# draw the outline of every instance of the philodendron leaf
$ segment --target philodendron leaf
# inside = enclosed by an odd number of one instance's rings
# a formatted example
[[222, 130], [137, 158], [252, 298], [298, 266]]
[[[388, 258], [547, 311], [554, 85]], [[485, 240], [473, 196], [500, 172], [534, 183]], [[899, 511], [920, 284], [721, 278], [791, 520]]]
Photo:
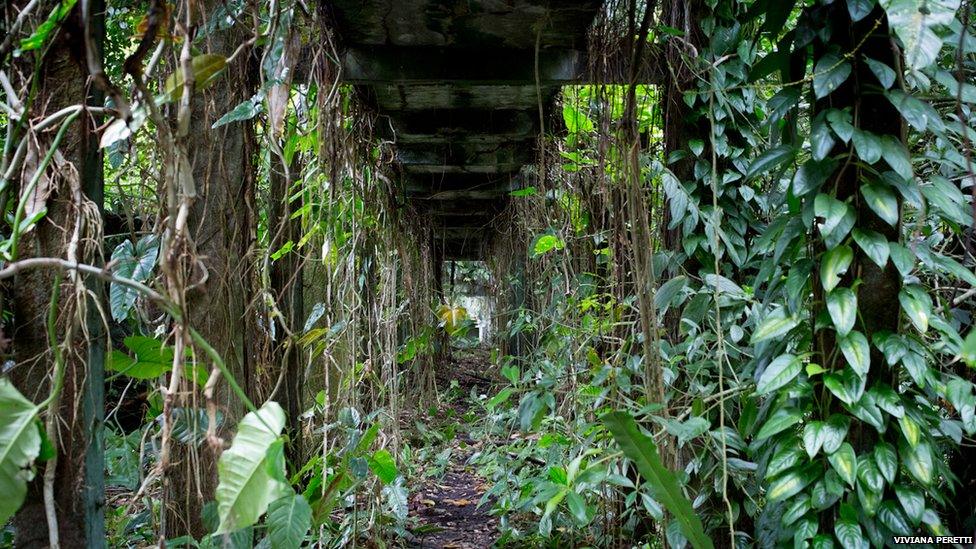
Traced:
[[843, 480], [853, 487], [856, 480], [857, 468], [857, 462], [856, 455], [852, 447], [849, 443], [845, 442], [833, 453], [828, 456], [828, 460], [834, 469]]
[[662, 463], [655, 444], [652, 439], [641, 432], [632, 416], [623, 412], [612, 412], [603, 416], [602, 421], [606, 425], [626, 456], [634, 462], [638, 470], [650, 486], [654, 497], [658, 501], [672, 514], [679, 525], [682, 533], [695, 548], [712, 548], [713, 544], [704, 531], [702, 524], [691, 503], [684, 495], [674, 475]]
[[862, 378], [866, 377], [870, 366], [870, 345], [866, 337], [861, 333], [857, 331], [852, 331], [845, 336], [839, 339], [839, 344], [842, 352], [848, 363], [855, 372]]
[[802, 412], [795, 408], [781, 408], [776, 410], [759, 431], [756, 436], [756, 440], [762, 440], [778, 433], [798, 423], [802, 420]]
[[853, 239], [857, 244], [872, 261], [883, 269], [887, 263], [890, 253], [889, 244], [883, 235], [874, 231], [870, 230], [855, 228], [852, 232]]
[[834, 289], [839, 283], [842, 275], [846, 273], [853, 260], [853, 250], [848, 246], [844, 245], [840, 245], [825, 252], [821, 262], [821, 268], [820, 270], [821, 280], [824, 290], [828, 292]]
[[219, 526], [216, 534], [229, 533], [255, 524], [268, 508], [270, 503], [291, 493], [290, 487], [282, 479], [284, 475], [284, 463], [279, 454], [269, 451], [280, 436], [285, 423], [285, 413], [276, 402], [268, 401], [256, 412], [250, 412], [241, 420], [231, 446], [220, 456], [217, 467], [219, 483], [215, 493], [218, 506]]
[[934, 27], [950, 24], [960, 4], [960, 0], [881, 0], [881, 4], [886, 12], [889, 24], [897, 37], [901, 40], [904, 47], [903, 52], [906, 64], [911, 70], [920, 70], [929, 66], [935, 61], [942, 47], [942, 39], [936, 34]]
[[895, 226], [898, 222], [900, 214], [898, 201], [896, 196], [892, 190], [882, 183], [866, 183], [861, 185], [860, 190], [868, 205], [878, 216], [890, 225]]
[[766, 316], [752, 334], [751, 341], [754, 344], [781, 336], [785, 334], [800, 323], [801, 319], [793, 315], [789, 314], [785, 307], [782, 307], [773, 311]]
[[[158, 258], [159, 246], [159, 240], [157, 236], [152, 234], [139, 239], [134, 246], [131, 241], [127, 239], [114, 249], [110, 260], [114, 267], [114, 274], [120, 277], [143, 283], [149, 278]], [[110, 285], [110, 306], [112, 317], [117, 321], [122, 321], [127, 317], [135, 303], [138, 293], [135, 289], [112, 281]]]
[[850, 63], [844, 60], [836, 54], [830, 53], [820, 58], [815, 67], [813, 81], [813, 86], [815, 93], [817, 99], [822, 98], [831, 93], [847, 80], [852, 71]]
[[924, 289], [917, 285], [907, 285], [899, 293], [899, 302], [914, 326], [922, 333], [926, 332], [928, 327], [932, 306], [931, 299]]
[[799, 374], [802, 369], [802, 363], [797, 357], [791, 354], [784, 354], [773, 360], [766, 368], [757, 383], [756, 390], [758, 394], [765, 394], [776, 390], [788, 384]]
[[302, 546], [306, 535], [311, 526], [312, 510], [309, 504], [301, 494], [289, 494], [272, 502], [269, 507], [267, 520], [268, 534], [272, 549], [297, 549]]
[[854, 328], [857, 310], [857, 301], [856, 296], [850, 288], [836, 288], [828, 294], [826, 300], [829, 314], [836, 330], [841, 337], [846, 336]]
[[816, 196], [814, 203], [814, 212], [818, 217], [823, 218], [823, 222], [818, 224], [819, 230], [823, 236], [825, 245], [829, 249], [840, 244], [854, 226], [856, 219], [856, 214], [853, 208], [845, 202], [840, 201], [828, 195], [821, 193]]
[[0, 524], [4, 524], [19, 508], [23, 502], [27, 492], [27, 483], [34, 477], [30, 467], [41, 451], [41, 436], [35, 420], [38, 412], [37, 406], [21, 394], [7, 378], [0, 378], [0, 495]]

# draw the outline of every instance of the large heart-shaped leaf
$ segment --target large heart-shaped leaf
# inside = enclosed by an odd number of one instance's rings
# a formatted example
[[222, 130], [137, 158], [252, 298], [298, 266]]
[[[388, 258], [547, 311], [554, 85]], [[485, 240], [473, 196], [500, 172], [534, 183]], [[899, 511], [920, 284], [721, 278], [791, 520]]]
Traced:
[[826, 301], [828, 311], [835, 328], [840, 336], [846, 336], [853, 328], [855, 323], [857, 310], [857, 301], [856, 296], [850, 288], [836, 288], [827, 295]]
[[40, 452], [42, 439], [35, 420], [38, 412], [37, 406], [21, 394], [7, 378], [0, 378], [0, 495], [0, 524], [4, 524], [17, 510], [23, 502], [27, 492], [27, 483], [34, 477], [30, 467]]
[[829, 292], [835, 288], [839, 283], [842, 275], [846, 273], [853, 260], [853, 250], [848, 246], [844, 245], [840, 245], [825, 252], [821, 262], [821, 267], [820, 272], [822, 285], [825, 291]]
[[258, 411], [248, 413], [240, 422], [231, 446], [220, 457], [217, 465], [219, 482], [215, 495], [218, 506], [219, 526], [216, 534], [229, 533], [255, 524], [268, 508], [270, 503], [291, 493], [291, 489], [284, 480], [284, 462], [280, 453], [268, 452], [279, 438], [285, 423], [285, 413], [276, 402], [268, 401]]
[[797, 357], [791, 354], [785, 354], [776, 358], [766, 367], [757, 383], [756, 390], [758, 394], [765, 394], [776, 390], [788, 384], [799, 374], [802, 369], [802, 363]]
[[932, 28], [942, 25], [948, 25], [952, 20], [960, 4], [960, 0], [882, 0], [881, 3], [887, 14], [889, 24], [904, 46], [904, 57], [909, 69], [920, 70], [927, 67], [935, 61], [942, 46], [942, 41]]
[[[127, 278], [142, 283], [148, 280], [157, 261], [159, 249], [159, 238], [155, 235], [147, 235], [137, 241], [135, 245], [127, 239], [114, 249], [110, 260], [114, 267], [114, 273], [121, 278]], [[117, 321], [121, 321], [126, 318], [135, 303], [138, 293], [135, 289], [112, 281], [110, 285], [110, 305], [112, 317]]]
[[301, 494], [289, 494], [272, 502], [269, 507], [267, 520], [268, 534], [272, 549], [297, 549], [302, 546], [306, 535], [311, 526], [312, 509], [309, 504]]

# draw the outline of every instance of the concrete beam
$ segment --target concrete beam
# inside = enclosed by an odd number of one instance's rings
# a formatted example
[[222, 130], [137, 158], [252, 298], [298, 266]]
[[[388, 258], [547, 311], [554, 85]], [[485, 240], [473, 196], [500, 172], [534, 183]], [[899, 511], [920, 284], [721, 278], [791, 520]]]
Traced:
[[471, 169], [481, 167], [496, 167], [500, 165], [523, 165], [535, 161], [534, 141], [530, 140], [525, 142], [513, 142], [481, 144], [481, 143], [468, 144], [453, 142], [442, 144], [420, 143], [403, 143], [398, 145], [396, 152], [398, 160], [406, 169], [413, 165], [426, 165], [457, 166]]
[[[361, 46], [346, 50], [343, 56], [342, 76], [345, 82], [358, 85], [412, 85], [451, 84], [455, 86], [513, 86], [537, 83], [544, 88], [587, 83], [622, 84], [629, 82], [630, 72], [629, 63], [620, 64], [612, 74], [598, 80], [590, 75], [588, 54], [581, 50], [549, 48], [539, 50], [537, 72], [534, 49], [521, 49]], [[666, 70], [656, 52], [648, 48], [637, 79], [642, 83], [660, 83]]]
[[378, 135], [402, 143], [447, 143], [452, 142], [475, 143], [495, 143], [535, 138], [538, 133], [538, 115], [534, 111], [520, 110], [476, 109], [447, 109], [421, 112], [413, 111], [395, 111], [381, 114], [376, 127]]

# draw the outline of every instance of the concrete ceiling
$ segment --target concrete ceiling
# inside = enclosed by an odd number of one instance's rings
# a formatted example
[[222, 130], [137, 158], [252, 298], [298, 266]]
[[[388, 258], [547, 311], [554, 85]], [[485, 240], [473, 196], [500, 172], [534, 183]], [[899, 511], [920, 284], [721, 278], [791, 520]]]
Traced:
[[327, 0], [342, 46], [343, 79], [357, 86], [380, 113], [377, 131], [394, 143], [403, 178], [401, 184], [405, 194], [432, 223], [437, 246], [444, 259], [480, 259], [482, 241], [491, 236], [492, 220], [504, 207], [511, 189], [520, 188], [519, 173], [524, 166], [534, 162], [540, 119], [549, 120], [554, 96], [561, 85], [577, 82], [585, 72], [586, 34], [603, 1], [599, 0]]

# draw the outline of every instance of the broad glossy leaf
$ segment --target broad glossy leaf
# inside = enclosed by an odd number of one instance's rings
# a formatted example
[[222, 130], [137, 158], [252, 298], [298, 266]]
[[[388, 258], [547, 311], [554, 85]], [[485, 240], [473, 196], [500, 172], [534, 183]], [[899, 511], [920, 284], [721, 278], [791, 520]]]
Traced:
[[824, 442], [824, 422], [820, 421], [809, 421], [804, 427], [803, 436], [804, 446], [809, 458], [815, 457], [822, 447]]
[[869, 544], [863, 533], [859, 524], [852, 520], [842, 519], [835, 522], [834, 532], [843, 549], [865, 549], [869, 547]]
[[801, 463], [804, 453], [802, 449], [790, 443], [782, 445], [779, 450], [775, 453], [767, 466], [765, 474], [765, 478], [771, 478]]
[[917, 285], [909, 285], [903, 287], [899, 294], [899, 301], [903, 310], [905, 311], [912, 323], [920, 332], [924, 333], [927, 331], [932, 307], [931, 299], [924, 289]]
[[238, 430], [230, 447], [221, 454], [217, 465], [219, 482], [214, 496], [218, 504], [219, 526], [216, 534], [229, 533], [254, 524], [264, 514], [271, 502], [290, 494], [292, 489], [282, 480], [284, 475], [284, 463], [282, 459], [274, 459], [269, 450], [278, 439], [285, 424], [285, 413], [276, 402], [268, 401], [258, 411], [247, 413], [238, 425]]
[[823, 193], [816, 195], [814, 209], [815, 213], [818, 217], [823, 218], [823, 222], [819, 224], [820, 231], [824, 238], [825, 245], [829, 249], [840, 244], [853, 227], [856, 220], [855, 210], [847, 204]]
[[865, 486], [863, 487], [872, 493], [880, 495], [883, 491], [885, 483], [885, 479], [875, 464], [871, 455], [868, 454], [859, 456], [857, 473], [859, 485]]
[[906, 516], [899, 505], [893, 501], [888, 500], [883, 502], [880, 506], [878, 512], [878, 516], [881, 522], [890, 530], [895, 534], [904, 536], [911, 535], [913, 531]]
[[[147, 281], [157, 261], [159, 249], [159, 240], [156, 235], [152, 234], [140, 238], [134, 246], [131, 241], [127, 239], [114, 249], [110, 259], [114, 267], [113, 271], [118, 277], [130, 279], [142, 283]], [[110, 285], [110, 306], [113, 319], [120, 322], [126, 318], [134, 305], [138, 295], [138, 291], [113, 281]]]
[[959, 7], [959, 0], [881, 0], [882, 5], [887, 13], [889, 25], [904, 45], [903, 53], [907, 66], [914, 70], [920, 70], [929, 66], [935, 61], [942, 46], [942, 40], [933, 29], [940, 25], [948, 25]]
[[36, 420], [38, 412], [37, 406], [21, 394], [6, 377], [0, 377], [0, 494], [4, 494], [0, 501], [0, 524], [5, 524], [21, 506], [27, 493], [27, 483], [34, 477], [31, 466], [40, 453], [42, 440]]
[[905, 179], [911, 179], [914, 175], [910, 157], [908, 152], [904, 145], [900, 140], [888, 135], [881, 136], [882, 156], [886, 163], [900, 176]]
[[900, 216], [898, 200], [895, 194], [886, 185], [879, 183], [865, 183], [860, 186], [861, 193], [869, 207], [882, 219], [892, 226], [897, 225]]
[[385, 449], [380, 449], [373, 453], [368, 460], [370, 468], [384, 484], [389, 484], [393, 482], [399, 474], [395, 461], [389, 451]]
[[856, 455], [852, 446], [848, 443], [844, 441], [838, 450], [828, 456], [828, 461], [841, 478], [843, 480], [853, 488], [856, 480], [857, 468], [857, 462]]
[[922, 484], [927, 486], [932, 482], [934, 474], [932, 449], [927, 442], [922, 442], [913, 448], [906, 443], [902, 443], [899, 448], [899, 456], [903, 465], [916, 480]]
[[311, 526], [312, 510], [309, 504], [301, 494], [290, 494], [276, 500], [271, 503], [268, 509], [267, 523], [269, 540], [273, 549], [297, 549], [301, 547]]
[[828, 454], [833, 453], [839, 449], [845, 438], [849, 428], [850, 422], [849, 418], [840, 414], [832, 414], [825, 423], [823, 429], [823, 449]]
[[886, 442], [878, 442], [873, 449], [873, 456], [875, 463], [887, 482], [890, 484], [894, 482], [898, 468], [898, 460], [896, 452], [893, 446]]
[[633, 461], [651, 488], [655, 499], [665, 506], [672, 514], [679, 525], [682, 533], [695, 548], [710, 548], [714, 545], [705, 533], [700, 519], [693, 508], [690, 501], [685, 497], [674, 475], [661, 462], [656, 446], [651, 438], [643, 434], [632, 417], [625, 412], [613, 412], [603, 416], [602, 420], [608, 428], [626, 456]]
[[857, 306], [857, 301], [856, 296], [850, 288], [836, 288], [828, 294], [826, 298], [827, 309], [836, 330], [841, 337], [846, 336], [853, 329], [856, 320]]
[[822, 115], [817, 117], [813, 123], [810, 134], [811, 150], [812, 157], [814, 161], [821, 161], [827, 158], [833, 149], [835, 140], [832, 135], [825, 116]]
[[766, 368], [757, 383], [756, 390], [758, 394], [766, 394], [774, 391], [788, 384], [799, 374], [802, 369], [802, 364], [798, 357], [791, 354], [784, 354], [773, 360]]
[[841, 57], [832, 53], [828, 53], [819, 59], [815, 67], [813, 81], [813, 86], [816, 98], [820, 99], [831, 93], [847, 80], [851, 73], [851, 65]]
[[856, 331], [852, 331], [844, 337], [839, 338], [839, 345], [844, 356], [851, 368], [862, 378], [866, 377], [870, 367], [870, 345], [866, 337], [860, 332]]
[[763, 153], [751, 163], [745, 174], [746, 179], [750, 179], [767, 172], [793, 159], [797, 149], [789, 145], [780, 145]]
[[795, 408], [779, 408], [771, 416], [756, 435], [756, 440], [762, 440], [785, 430], [798, 423], [802, 420], [802, 412]]
[[925, 510], [925, 499], [921, 491], [913, 487], [901, 484], [895, 486], [895, 491], [898, 501], [900, 502], [905, 515], [912, 524], [916, 526], [921, 522], [923, 514]]
[[862, 19], [868, 15], [874, 7], [876, 3], [875, 0], [847, 0], [847, 8], [852, 20], [856, 22]]
[[817, 477], [810, 468], [797, 468], [779, 477], [771, 482], [766, 492], [766, 498], [770, 501], [781, 501], [799, 493]]
[[861, 57], [867, 64], [872, 72], [878, 80], [881, 85], [886, 89], [891, 88], [896, 79], [896, 74], [894, 70], [886, 64], [875, 60], [866, 56]]
[[859, 158], [864, 162], [868, 164], [875, 164], [881, 159], [882, 153], [882, 142], [878, 136], [870, 132], [855, 128], [853, 135], [853, 143]]
[[832, 394], [848, 405], [853, 405], [858, 402], [863, 394], [865, 385], [865, 380], [860, 377], [849, 368], [845, 368], [841, 373], [836, 372], [825, 375], [823, 379], [824, 384]]
[[879, 267], [884, 268], [887, 263], [890, 251], [888, 242], [884, 236], [877, 232], [867, 229], [855, 228], [852, 232], [852, 236], [854, 240], [866, 255]]
[[848, 245], [839, 245], [824, 253], [821, 262], [820, 274], [821, 280], [824, 290], [828, 292], [834, 289], [839, 283], [842, 275], [846, 273], [853, 260], [853, 251]]
[[898, 419], [899, 426], [906, 440], [911, 447], [916, 447], [921, 441], [921, 427], [908, 415], [906, 414]]
[[801, 196], [813, 191], [818, 190], [834, 171], [836, 167], [836, 161], [831, 159], [817, 160], [811, 160], [807, 161], [799, 168], [794, 176], [792, 183], [794, 195]]
[[800, 323], [801, 319], [795, 316], [789, 314], [785, 307], [780, 307], [767, 315], [752, 334], [751, 341], [754, 344], [784, 335]]

